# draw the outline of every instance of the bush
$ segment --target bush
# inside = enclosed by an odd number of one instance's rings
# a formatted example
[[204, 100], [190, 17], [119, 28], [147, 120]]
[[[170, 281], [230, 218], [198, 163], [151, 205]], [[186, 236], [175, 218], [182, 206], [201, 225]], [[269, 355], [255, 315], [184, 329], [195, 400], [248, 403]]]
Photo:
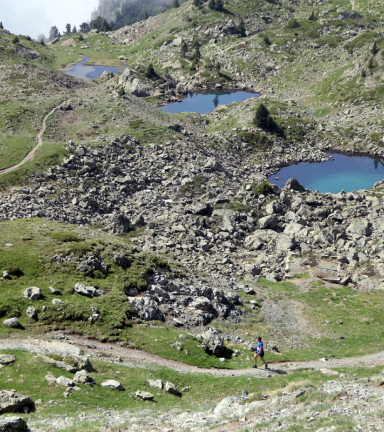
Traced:
[[271, 140], [266, 136], [261, 134], [257, 134], [252, 132], [240, 132], [238, 135], [241, 140], [258, 148], [259, 149], [265, 149], [269, 148], [273, 144]]
[[20, 41], [18, 37], [16, 36], [12, 39], [12, 43], [15, 44], [21, 43], [20, 42]]
[[85, 240], [73, 233], [68, 232], [54, 231], [50, 233], [50, 236], [55, 240], [62, 243], [67, 242], [79, 242]]
[[146, 77], [149, 78], [157, 77], [157, 75], [154, 68], [152, 63], [150, 63], [147, 68], [145, 74]]
[[318, 19], [317, 15], [313, 12], [312, 12], [308, 19], [311, 21], [316, 21]]
[[365, 69], [362, 69], [361, 73], [361, 77], [364, 78], [366, 77], [366, 73]]
[[300, 27], [300, 23], [296, 20], [298, 19], [293, 18], [288, 21], [287, 26], [289, 28], [296, 28]]
[[123, 87], [120, 87], [118, 91], [118, 95], [119, 97], [123, 97], [125, 95], [125, 91]]
[[256, 187], [253, 192], [254, 192], [255, 195], [262, 195], [267, 196], [272, 194], [276, 195], [276, 193], [273, 189], [271, 185], [266, 181], [264, 181]]
[[372, 54], [375, 55], [379, 52], [379, 49], [377, 47], [376, 41], [375, 41], [371, 49]]

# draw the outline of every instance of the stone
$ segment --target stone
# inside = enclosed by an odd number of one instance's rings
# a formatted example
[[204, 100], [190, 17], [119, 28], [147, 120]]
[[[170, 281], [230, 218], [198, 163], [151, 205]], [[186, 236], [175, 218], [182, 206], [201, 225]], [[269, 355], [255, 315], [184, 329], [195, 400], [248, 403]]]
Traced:
[[108, 387], [122, 391], [124, 390], [124, 388], [121, 383], [115, 380], [111, 379], [106, 381], [105, 381], [100, 384], [100, 385], [104, 387]]
[[363, 236], [367, 236], [371, 235], [372, 231], [372, 226], [371, 222], [364, 218], [357, 218], [353, 220], [353, 221], [348, 227], [347, 226], [346, 233], [350, 235], [359, 237]]
[[248, 348], [249, 351], [256, 351], [257, 349], [258, 342], [257, 341], [253, 341], [249, 343]]
[[74, 385], [74, 381], [66, 377], [62, 376], [61, 376], [56, 379], [56, 383], [59, 385], [68, 387], [73, 387]]
[[0, 432], [30, 432], [30, 430], [26, 422], [23, 418], [19, 417], [7, 417], [3, 418], [0, 418]]
[[78, 368], [68, 364], [67, 363], [63, 361], [59, 361], [52, 358], [44, 355], [40, 355], [40, 357], [45, 363], [53, 365], [70, 373], [76, 373], [78, 370]]
[[16, 362], [16, 356], [12, 355], [2, 354], [0, 354], [0, 365], [5, 365], [13, 363], [15, 360]]
[[52, 302], [53, 305], [62, 305], [65, 303], [60, 299], [53, 299]]
[[3, 325], [7, 327], [15, 328], [18, 327], [19, 324], [18, 319], [17, 317], [12, 317], [14, 318], [7, 319], [3, 321]]
[[29, 287], [24, 290], [23, 295], [26, 298], [30, 300], [38, 300], [40, 297], [41, 299], [42, 292], [40, 288], [36, 287]]
[[49, 384], [56, 384], [56, 381], [57, 377], [56, 377], [50, 372], [49, 372], [45, 375], [44, 379], [48, 381]]
[[184, 41], [182, 37], [178, 37], [174, 39], [173, 42], [173, 46], [180, 46], [182, 45]]
[[223, 337], [218, 333], [216, 329], [212, 328], [210, 328], [200, 335], [201, 336], [205, 343], [215, 356], [219, 357], [225, 350]]
[[26, 396], [24, 396], [13, 390], [2, 390], [0, 393], [0, 414], [16, 412], [24, 411], [25, 412], [31, 412], [34, 408], [34, 404], [33, 400]]
[[12, 279], [8, 271], [3, 271], [3, 278], [6, 279]]
[[150, 387], [157, 388], [161, 390], [162, 388], [163, 390], [164, 382], [163, 384], [162, 380], [155, 380], [147, 379], [147, 381]]
[[74, 287], [74, 291], [79, 294], [89, 297], [93, 297], [96, 293], [96, 288], [92, 286], [87, 286], [81, 283], [76, 283]]
[[37, 313], [36, 309], [32, 306], [28, 307], [26, 311], [26, 315], [31, 319], [35, 319], [37, 317]]
[[145, 320], [155, 320], [164, 321], [164, 317], [161, 311], [158, 306], [158, 304], [152, 296], [147, 296], [145, 297], [128, 297], [128, 300], [132, 305], [135, 309], [137, 315], [140, 319]]
[[152, 401], [154, 397], [151, 393], [144, 391], [139, 390], [134, 393], [136, 397], [137, 397], [143, 400], [148, 400]]
[[76, 372], [76, 373], [73, 380], [76, 383], [84, 384], [89, 383], [93, 383], [94, 381], [91, 375], [86, 372], [85, 370], [83, 370]]
[[292, 178], [290, 180], [289, 178], [285, 184], [284, 189], [286, 189], [301, 192], [305, 192], [306, 190], [296, 179]]
[[259, 228], [262, 229], [272, 229], [276, 227], [278, 223], [278, 218], [276, 214], [272, 214], [259, 219]]
[[296, 245], [296, 241], [294, 236], [290, 234], [282, 233], [277, 236], [275, 249], [278, 251], [286, 251], [294, 249]]
[[181, 393], [178, 391], [176, 386], [172, 383], [167, 381], [164, 386], [165, 393], [166, 392], [172, 394], [176, 396], [181, 396]]

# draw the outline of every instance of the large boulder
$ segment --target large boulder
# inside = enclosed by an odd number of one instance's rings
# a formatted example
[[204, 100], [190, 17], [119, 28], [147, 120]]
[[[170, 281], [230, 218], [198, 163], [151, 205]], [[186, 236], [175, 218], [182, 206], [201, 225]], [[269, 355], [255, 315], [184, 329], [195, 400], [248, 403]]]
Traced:
[[0, 393], [0, 414], [6, 413], [23, 412], [29, 412], [33, 410], [35, 405], [32, 399], [26, 396], [20, 394], [13, 390], [2, 390]]
[[116, 214], [109, 218], [106, 228], [107, 231], [112, 234], [122, 234], [127, 232], [131, 230], [131, 223], [129, 218], [124, 215], [120, 214]]
[[137, 315], [140, 319], [145, 320], [155, 320], [164, 321], [164, 317], [162, 312], [160, 310], [157, 303], [152, 296], [147, 296], [145, 297], [128, 297], [128, 300], [132, 305], [135, 309]]
[[66, 377], [62, 376], [61, 376], [56, 379], [56, 383], [59, 385], [67, 387], [73, 387], [75, 385], [74, 381]]
[[178, 390], [176, 386], [172, 383], [167, 381], [164, 386], [165, 393], [166, 392], [172, 394], [176, 396], [181, 396], [181, 394]]
[[76, 373], [73, 380], [76, 383], [85, 384], [89, 383], [89, 384], [94, 382], [94, 381], [91, 375], [86, 372], [85, 370], [83, 370], [76, 372]]
[[296, 179], [292, 178], [288, 180], [287, 181], [285, 184], [284, 189], [297, 191], [300, 192], [305, 192], [306, 190]]
[[101, 383], [100, 385], [104, 387], [108, 387], [122, 391], [124, 390], [124, 388], [121, 383], [115, 380], [111, 379], [112, 380], [108, 380]]
[[123, 85], [126, 81], [128, 81], [132, 80], [132, 75], [136, 75], [136, 71], [133, 70], [128, 68], [125, 68], [123, 72], [119, 77], [119, 85]]
[[138, 97], [147, 97], [152, 95], [155, 93], [155, 89], [151, 86], [143, 82], [137, 78], [129, 78], [123, 83], [123, 87], [126, 92], [134, 95]]
[[357, 218], [353, 220], [353, 221], [348, 227], [346, 231], [347, 234], [355, 237], [368, 236], [372, 233], [372, 226], [371, 222], [366, 219], [367, 218]]
[[96, 293], [96, 288], [92, 286], [87, 286], [83, 284], [80, 283], [76, 283], [74, 287], [74, 291], [79, 294], [89, 297], [93, 297]]
[[151, 393], [144, 391], [139, 390], [135, 392], [135, 396], [143, 400], [153, 400], [154, 396]]
[[23, 418], [19, 417], [6, 417], [4, 418], [0, 418], [0, 432], [30, 432], [30, 430], [27, 425], [27, 424]]
[[223, 337], [218, 333], [216, 329], [212, 328], [210, 328], [200, 335], [201, 336], [204, 342], [212, 353], [216, 356], [220, 356], [223, 352], [225, 350]]
[[270, 215], [269, 215], [259, 219], [259, 228], [262, 229], [272, 229], [276, 227], [278, 223], [278, 216], [277, 218], [276, 214], [272, 214]]
[[0, 354], [0, 365], [7, 365], [13, 363], [15, 360], [16, 362], [16, 356], [12, 355], [2, 354]]
[[285, 251], [294, 249], [296, 245], [295, 237], [293, 235], [285, 233], [280, 233], [276, 239], [276, 243], [275, 248], [278, 251]]
[[37, 300], [42, 297], [42, 292], [40, 288], [36, 287], [29, 287], [24, 290], [23, 295], [26, 298], [30, 300]]
[[16, 317], [12, 317], [14, 318], [7, 319], [3, 321], [3, 325], [7, 327], [15, 328], [19, 326], [18, 318]]

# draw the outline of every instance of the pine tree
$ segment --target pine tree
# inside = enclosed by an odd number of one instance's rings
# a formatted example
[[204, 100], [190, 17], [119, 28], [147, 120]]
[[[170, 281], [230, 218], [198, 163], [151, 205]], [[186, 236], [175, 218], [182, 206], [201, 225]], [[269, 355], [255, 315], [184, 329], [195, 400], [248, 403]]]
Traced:
[[223, 11], [224, 7], [224, 3], [223, 0], [216, 0], [216, 10], [219, 11]]
[[77, 33], [77, 28], [75, 25], [72, 29], [72, 33]]
[[179, 2], [178, 0], [174, 0], [173, 3], [173, 8], [179, 8], [180, 7]]
[[181, 46], [181, 54], [184, 58], [188, 50], [188, 47], [186, 43], [184, 41], [183, 44]]
[[149, 16], [148, 15], [147, 11], [145, 11], [144, 16], [144, 20], [147, 20]]
[[246, 32], [243, 18], [241, 18], [238, 26], [238, 30], [240, 34], [241, 37], [245, 37], [246, 36]]
[[4, 28], [2, 22], [0, 22], [0, 29], [3, 29]]
[[373, 55], [376, 55], [379, 50], [377, 47], [376, 41], [375, 41], [372, 47], [371, 51]]
[[71, 24], [67, 23], [69, 24], [66, 24], [66, 32], [67, 34], [71, 33]]
[[208, 6], [210, 9], [215, 10], [216, 10], [216, 4], [215, 0], [210, 0]]

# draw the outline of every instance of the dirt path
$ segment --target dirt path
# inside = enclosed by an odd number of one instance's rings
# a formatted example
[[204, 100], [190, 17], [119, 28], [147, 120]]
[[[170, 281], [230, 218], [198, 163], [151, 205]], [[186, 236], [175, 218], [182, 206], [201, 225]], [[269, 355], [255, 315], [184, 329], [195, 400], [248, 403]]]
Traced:
[[139, 368], [149, 368], [153, 366], [163, 366], [184, 373], [201, 373], [210, 374], [217, 377], [225, 377], [247, 375], [265, 378], [269, 375], [285, 374], [301, 368], [318, 370], [345, 367], [365, 367], [384, 366], [384, 351], [360, 356], [335, 359], [324, 359], [305, 361], [281, 362], [269, 363], [269, 369], [265, 370], [264, 366], [256, 369], [215, 369], [201, 368], [173, 360], [163, 358], [157, 355], [143, 351], [122, 347], [117, 344], [93, 341], [77, 336], [70, 336], [67, 341], [61, 341], [54, 339], [21, 339], [17, 338], [11, 339], [0, 339], [0, 350], [7, 349], [22, 349], [36, 353], [52, 353], [62, 355], [79, 355], [81, 349], [92, 358], [108, 362], [117, 362], [123, 365]]
[[0, 170], [0, 176], [13, 171], [19, 168], [23, 165], [28, 161], [33, 160], [35, 156], [38, 149], [43, 145], [42, 136], [44, 133], [46, 129], [46, 121], [48, 118], [50, 116], [59, 108], [65, 103], [67, 103], [70, 101], [66, 101], [54, 108], [44, 117], [42, 124], [42, 128], [38, 134], [37, 137], [37, 144], [22, 160], [22, 161], [17, 164], [7, 168]]

